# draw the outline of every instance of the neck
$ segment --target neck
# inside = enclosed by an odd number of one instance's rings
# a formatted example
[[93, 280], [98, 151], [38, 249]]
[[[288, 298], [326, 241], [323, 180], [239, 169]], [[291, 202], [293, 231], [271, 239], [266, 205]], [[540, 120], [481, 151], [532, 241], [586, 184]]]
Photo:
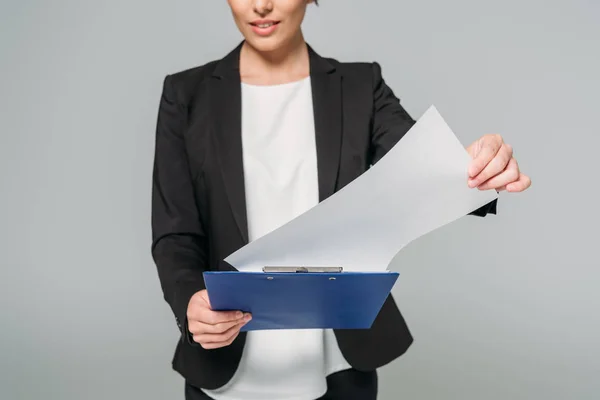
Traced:
[[301, 32], [299, 32], [297, 36], [284, 46], [280, 48], [270, 51], [261, 51], [251, 46], [248, 42], [244, 42], [241, 50], [240, 59], [240, 73], [243, 81], [250, 83], [259, 83], [270, 84], [283, 83], [303, 78], [309, 75], [310, 71], [307, 45]]

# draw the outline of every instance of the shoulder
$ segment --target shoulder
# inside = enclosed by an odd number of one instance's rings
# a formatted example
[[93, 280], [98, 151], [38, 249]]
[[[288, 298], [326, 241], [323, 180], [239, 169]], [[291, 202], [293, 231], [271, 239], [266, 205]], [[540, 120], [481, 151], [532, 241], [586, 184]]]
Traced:
[[173, 100], [186, 105], [190, 100], [206, 82], [210, 79], [219, 60], [213, 60], [204, 64], [177, 71], [171, 72], [164, 77], [163, 84], [163, 93], [172, 98]]
[[376, 61], [341, 61], [335, 58], [323, 58], [338, 70], [344, 78], [353, 80], [356, 79], [366, 83], [368, 82], [376, 86], [382, 79], [382, 69], [380, 63]]

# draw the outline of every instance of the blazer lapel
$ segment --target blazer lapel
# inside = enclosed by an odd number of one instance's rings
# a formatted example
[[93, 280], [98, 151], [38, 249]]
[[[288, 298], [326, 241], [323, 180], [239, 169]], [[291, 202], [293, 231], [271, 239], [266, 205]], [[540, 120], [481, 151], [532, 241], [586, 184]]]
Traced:
[[241, 44], [218, 63], [213, 73], [210, 86], [212, 103], [212, 112], [218, 155], [229, 202], [237, 225], [244, 242], [248, 244], [248, 229], [246, 205], [241, 127], [241, 115], [242, 111], [241, 100], [241, 87], [239, 69], [239, 56], [241, 48]]
[[310, 73], [311, 77], [316, 140], [319, 187], [319, 200], [323, 201], [335, 192], [339, 168], [342, 137], [342, 98], [341, 75], [331, 63], [317, 54], [312, 48], [308, 46], [310, 61]]
[[[237, 225], [244, 242], [248, 243], [248, 227], [246, 206], [241, 125], [242, 125], [241, 82], [239, 70], [239, 59], [243, 42], [218, 63], [214, 70], [210, 85], [212, 104], [212, 112], [218, 155], [229, 202]], [[339, 168], [342, 136], [342, 98], [341, 75], [331, 63], [317, 54], [312, 48], [308, 45], [315, 128], [318, 174], [319, 200], [323, 201], [335, 192]]]

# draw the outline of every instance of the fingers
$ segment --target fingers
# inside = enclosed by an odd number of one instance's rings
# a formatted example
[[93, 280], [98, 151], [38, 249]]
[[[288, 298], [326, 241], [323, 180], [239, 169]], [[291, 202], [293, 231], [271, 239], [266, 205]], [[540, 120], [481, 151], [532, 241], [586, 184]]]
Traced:
[[215, 325], [234, 321], [238, 321], [244, 317], [243, 311], [220, 311], [216, 312], [211, 309], [207, 291], [204, 290], [197, 293], [192, 297], [188, 306], [187, 314], [188, 320], [200, 321], [211, 325]]
[[[222, 322], [214, 324], [210, 323], [205, 319], [201, 320], [188, 319], [188, 329], [193, 335], [209, 333], [207, 334], [220, 334], [237, 325], [241, 324], [243, 325], [251, 320], [251, 314], [247, 313], [242, 318], [231, 321]], [[220, 312], [209, 311], [214, 314], [219, 314]]]
[[518, 180], [507, 185], [506, 186], [506, 190], [510, 192], [520, 192], [525, 190], [531, 186], [531, 179], [526, 175], [521, 173], [519, 176]]
[[250, 315], [247, 313], [247, 317], [239, 321], [225, 323], [217, 325], [211, 325], [196, 321], [190, 324], [190, 331], [193, 336], [193, 340], [201, 345], [204, 349], [214, 349], [230, 345], [239, 334], [241, 327], [251, 319]]
[[188, 308], [187, 316], [188, 320], [199, 321], [207, 324], [214, 325], [241, 320], [244, 316], [243, 312], [239, 311], [212, 311], [207, 305], [195, 304]]
[[475, 145], [476, 149], [474, 150], [473, 159], [468, 172], [470, 178], [474, 178], [480, 174], [488, 165], [493, 160], [503, 144], [503, 138], [499, 135], [484, 135]]
[[468, 170], [469, 177], [468, 186], [472, 188], [478, 187], [481, 190], [487, 190], [494, 189], [498, 191], [506, 190], [510, 192], [520, 192], [526, 190], [531, 184], [530, 178], [520, 172], [517, 162], [513, 157], [513, 150], [511, 146], [505, 143], [500, 135], [492, 134], [483, 136], [468, 147], [467, 151], [473, 159]]
[[208, 350], [215, 349], [228, 346], [232, 344], [233, 342], [239, 335], [241, 326], [236, 330], [234, 330], [231, 336], [227, 339], [223, 341], [217, 342], [209, 342], [205, 341], [203, 337], [194, 338], [194, 340], [200, 344], [204, 349]]
[[203, 290], [194, 294], [190, 300], [187, 312], [188, 331], [192, 334], [194, 341], [200, 344], [205, 348], [216, 348], [226, 346], [232, 343], [239, 333], [242, 326], [251, 320], [251, 314], [238, 311], [213, 311], [210, 307], [207, 290]]
[[505, 186], [518, 180], [520, 173], [519, 168], [517, 162], [513, 157], [511, 159], [506, 167], [502, 172], [488, 180], [479, 185], [478, 188], [481, 190], [486, 190], [495, 189], [501, 191], [505, 189]]
[[199, 321], [190, 320], [188, 323], [188, 329], [192, 335], [207, 334], [220, 334], [225, 332], [229, 329], [239, 324], [244, 322], [244, 320], [232, 321], [218, 324], [214, 325], [209, 324]]
[[[502, 144], [499, 149], [483, 169], [483, 170], [469, 180], [468, 183], [470, 188], [476, 187], [499, 174], [506, 169], [512, 157], [513, 152], [511, 146], [507, 144]], [[492, 150], [488, 150], [483, 157], [481, 163], [487, 160]], [[478, 163], [479, 156], [473, 161]]]
[[198, 320], [211, 325], [217, 325], [230, 322], [240, 322], [244, 317], [244, 313], [240, 311], [214, 311], [207, 309], [202, 309], [200, 317]]

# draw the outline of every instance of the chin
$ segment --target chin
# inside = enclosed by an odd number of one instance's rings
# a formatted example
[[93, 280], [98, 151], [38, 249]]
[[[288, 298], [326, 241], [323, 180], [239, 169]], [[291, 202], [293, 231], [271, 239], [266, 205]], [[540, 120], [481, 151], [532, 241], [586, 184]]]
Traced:
[[275, 37], [263, 38], [257, 38], [246, 38], [247, 43], [253, 48], [258, 51], [266, 53], [276, 51], [284, 46], [285, 41], [282, 40]]

